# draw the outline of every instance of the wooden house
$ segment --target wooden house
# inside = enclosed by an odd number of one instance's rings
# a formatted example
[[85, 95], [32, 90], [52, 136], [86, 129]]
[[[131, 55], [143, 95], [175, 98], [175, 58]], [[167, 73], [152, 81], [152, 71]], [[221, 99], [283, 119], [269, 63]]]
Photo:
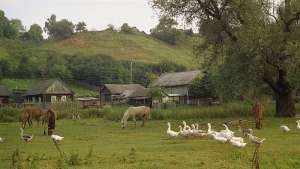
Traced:
[[190, 102], [193, 97], [194, 96], [191, 96], [189, 91], [190, 89], [191, 84], [198, 78], [202, 78], [203, 75], [201, 71], [197, 70], [193, 71], [180, 72], [172, 73], [167, 73], [163, 74], [155, 81], [150, 85], [153, 87], [158, 87], [162, 89], [162, 90], [167, 96], [163, 98], [164, 102], [169, 102], [167, 101], [175, 102], [181, 104], [190, 104]]
[[109, 104], [127, 103], [130, 97], [133, 98], [135, 98], [131, 95], [135, 93], [138, 95], [142, 95], [140, 91], [144, 91], [145, 89], [146, 88], [139, 84], [106, 84], [100, 87], [100, 99], [101, 103], [108, 104]]
[[24, 95], [25, 103], [36, 104], [42, 104], [45, 106], [46, 104], [58, 102], [65, 102], [71, 100], [73, 100], [73, 92], [69, 89], [67, 87], [61, 80], [55, 79], [50, 79], [48, 80], [41, 80], [41, 81], [34, 84]]
[[9, 103], [9, 97], [11, 96], [11, 92], [6, 86], [0, 85], [0, 106], [1, 106], [5, 105]]
[[76, 98], [76, 102], [77, 100], [82, 108], [96, 107], [100, 106], [100, 99], [95, 97], [80, 97]]
[[138, 89], [136, 90], [128, 96], [128, 103], [131, 105], [138, 106], [142, 106], [142, 105], [150, 107], [152, 107], [152, 99], [150, 95], [150, 89], [146, 88], [142, 88], [144, 89]]

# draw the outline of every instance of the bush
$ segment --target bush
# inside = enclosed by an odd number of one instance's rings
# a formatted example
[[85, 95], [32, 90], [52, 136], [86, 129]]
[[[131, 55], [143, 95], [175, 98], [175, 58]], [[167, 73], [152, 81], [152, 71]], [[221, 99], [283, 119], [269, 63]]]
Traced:
[[115, 106], [113, 107], [109, 106], [105, 106], [103, 109], [104, 115], [104, 119], [109, 120], [116, 121], [120, 121], [125, 111], [127, 110], [128, 106]]
[[21, 109], [17, 108], [9, 107], [3, 107], [1, 108], [0, 109], [0, 122], [16, 122], [20, 121], [21, 113]]

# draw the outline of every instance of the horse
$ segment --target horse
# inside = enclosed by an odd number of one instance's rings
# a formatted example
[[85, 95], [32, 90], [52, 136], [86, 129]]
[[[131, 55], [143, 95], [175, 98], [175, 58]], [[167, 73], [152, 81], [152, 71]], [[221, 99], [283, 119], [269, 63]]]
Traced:
[[134, 121], [136, 127], [136, 116], [141, 117], [142, 119], [142, 123], [141, 127], [143, 127], [146, 121], [146, 120], [150, 119], [150, 108], [145, 106], [141, 106], [137, 107], [129, 107], [125, 112], [121, 121], [122, 127], [123, 128], [127, 127], [127, 121], [131, 116], [133, 121]]
[[32, 121], [34, 118], [37, 122], [38, 127], [39, 125], [40, 120], [42, 120], [42, 124], [44, 125], [46, 121], [45, 116], [46, 118], [46, 111], [38, 107], [25, 107], [22, 114], [22, 127], [24, 128], [26, 127], [26, 123], [28, 123], [28, 126], [31, 127], [32, 125]]

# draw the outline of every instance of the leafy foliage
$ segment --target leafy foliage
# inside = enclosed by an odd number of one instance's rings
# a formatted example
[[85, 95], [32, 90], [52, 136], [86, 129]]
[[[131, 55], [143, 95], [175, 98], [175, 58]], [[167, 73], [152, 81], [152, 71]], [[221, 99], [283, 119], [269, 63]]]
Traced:
[[266, 85], [271, 89], [276, 97], [277, 105], [276, 113], [280, 116], [294, 116], [293, 91], [288, 74], [292, 73], [290, 68], [299, 64], [299, 51], [296, 46], [300, 43], [299, 33], [300, 5], [299, 1], [291, 0], [283, 1], [277, 5], [273, 5], [269, 0], [255, 1], [247, 1], [247, 2], [236, 0], [232, 1], [222, 0], [185, 1], [169, 0], [164, 1], [154, 0], [152, 2], [153, 7], [160, 10], [162, 14], [168, 15], [172, 17], [183, 16], [187, 22], [198, 22], [202, 34], [206, 39], [204, 45], [213, 50], [212, 54], [208, 58], [209, 63], [215, 66], [215, 73], [219, 73], [218, 77], [231, 77], [225, 81], [230, 85], [234, 83], [235, 92], [244, 92], [248, 90], [256, 90], [262, 88]]
[[75, 26], [75, 28], [76, 32], [86, 32], [87, 30], [85, 22], [81, 21], [82, 22], [78, 22]]
[[24, 40], [27, 40], [37, 42], [41, 42], [43, 39], [43, 31], [41, 27], [37, 24], [32, 24], [29, 30], [29, 31], [24, 33], [21, 38]]
[[[61, 39], [65, 39], [69, 37], [73, 34], [74, 30], [74, 26], [72, 22], [67, 20], [68, 19], [63, 19], [59, 21], [56, 21], [56, 17], [55, 15], [51, 15], [51, 17], [47, 19], [46, 23], [45, 21], [45, 25], [44, 29], [47, 34], [48, 34], [50, 39], [61, 40]], [[82, 26], [81, 24], [80, 26]]]

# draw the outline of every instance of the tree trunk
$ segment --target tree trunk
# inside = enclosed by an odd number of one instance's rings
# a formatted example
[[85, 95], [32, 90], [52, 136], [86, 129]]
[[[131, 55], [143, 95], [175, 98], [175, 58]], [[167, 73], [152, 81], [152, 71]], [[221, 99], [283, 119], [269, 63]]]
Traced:
[[294, 109], [295, 109], [293, 97], [293, 92], [291, 91], [287, 93], [276, 93], [276, 116], [283, 117], [293, 117], [295, 116], [295, 112]]
[[295, 105], [293, 97], [293, 91], [288, 80], [287, 81], [287, 76], [286, 71], [282, 70], [278, 70], [278, 79], [276, 83], [268, 78], [269, 77], [264, 77], [265, 82], [271, 87], [275, 94], [276, 98], [276, 113], [275, 115], [279, 117], [293, 117], [296, 115], [295, 112]]
[[286, 72], [282, 70], [279, 70], [279, 77], [277, 83], [275, 84], [276, 86], [276, 91], [275, 89], [276, 97], [276, 116], [283, 117], [293, 117], [296, 115], [295, 112], [295, 106], [293, 96], [293, 91], [291, 87], [289, 81], [288, 83]]

